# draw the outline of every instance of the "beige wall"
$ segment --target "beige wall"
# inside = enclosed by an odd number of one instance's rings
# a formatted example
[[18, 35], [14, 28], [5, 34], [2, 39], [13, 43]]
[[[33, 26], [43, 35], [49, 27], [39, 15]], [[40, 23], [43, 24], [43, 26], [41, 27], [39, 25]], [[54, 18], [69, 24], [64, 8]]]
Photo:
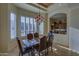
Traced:
[[8, 4], [0, 4], [0, 53], [7, 53], [8, 51], [8, 43], [9, 35], [9, 31], [8, 28], [9, 30], [8, 23]]
[[[22, 15], [26, 16], [30, 16], [35, 17], [36, 14], [37, 16], [37, 13], [33, 13], [33, 12], [22, 9], [19, 8], [14, 6], [13, 4], [0, 4], [0, 52], [2, 52], [6, 53], [12, 51], [17, 45], [17, 43], [15, 39], [11, 39], [10, 36], [10, 12], [14, 12], [16, 14], [17, 18], [16, 22], [17, 20], [17, 26], [18, 24], [17, 29], [17, 37], [18, 35], [21, 39], [20, 32], [20, 16]], [[47, 23], [44, 23], [45, 30], [44, 28], [45, 31], [44, 34], [48, 33], [47, 32]], [[44, 14], [43, 15], [45, 18], [48, 16]], [[46, 20], [47, 20], [48, 19], [46, 19]]]
[[[34, 13], [30, 11], [19, 8], [11, 4], [9, 4], [9, 11], [11, 12], [15, 12], [17, 16], [17, 26], [18, 24], [17, 29], [17, 37], [18, 35], [20, 39], [26, 39], [26, 37], [21, 37], [20, 34], [21, 36], [20, 29], [20, 16], [23, 16], [21, 15], [26, 16], [34, 17], [38, 14], [36, 13]], [[13, 49], [13, 48], [17, 46], [16, 40], [11, 40], [10, 38], [10, 43], [12, 43], [8, 46], [10, 47], [9, 51]], [[46, 31], [48, 30], [46, 29], [44, 33], [48, 33]], [[45, 27], [48, 25], [44, 24]], [[45, 14], [42, 15], [45, 17]]]
[[[65, 36], [61, 35], [57, 35], [57, 33], [55, 37], [57, 39], [55, 41], [59, 42], [57, 43], [62, 43], [66, 45], [67, 44], [72, 51], [77, 52], [79, 53], [79, 46], [78, 48], [79, 42], [79, 4], [63, 4], [58, 6], [58, 4], [53, 5], [55, 6], [52, 5], [48, 10], [49, 10], [49, 17], [50, 17], [56, 13], [61, 13], [59, 12], [63, 13], [62, 12], [67, 14], [67, 36], [63, 35]], [[62, 38], [62, 36], [63, 36], [63, 37]]]
[[46, 13], [45, 17], [44, 28], [44, 34], [47, 35], [48, 33], [48, 14]]
[[[71, 9], [70, 16], [70, 21], [71, 19], [70, 24], [70, 31], [69, 33], [70, 37], [69, 35], [70, 39], [70, 48], [74, 51], [79, 53], [79, 45], [78, 47], [79, 43], [79, 8], [78, 6], [78, 8], [76, 8], [72, 10]], [[79, 6], [79, 3], [78, 5]]]
[[[59, 35], [55, 34], [55, 42], [59, 43], [59, 44], [66, 45], [66, 46], [69, 46], [69, 25], [70, 23], [69, 23], [70, 16], [69, 15], [70, 15], [70, 11], [65, 4], [62, 4], [60, 5], [56, 3], [55, 5], [52, 5], [48, 8], [48, 16], [50, 20], [50, 17], [52, 17], [54, 14], [56, 14], [56, 13], [64, 13], [67, 14], [67, 34], [66, 35], [59, 34]], [[49, 22], [51, 21], [49, 20]], [[49, 23], [50, 24], [50, 23]], [[50, 27], [49, 27], [50, 28]], [[50, 30], [50, 29], [49, 29]], [[62, 39], [61, 38], [62, 38]]]

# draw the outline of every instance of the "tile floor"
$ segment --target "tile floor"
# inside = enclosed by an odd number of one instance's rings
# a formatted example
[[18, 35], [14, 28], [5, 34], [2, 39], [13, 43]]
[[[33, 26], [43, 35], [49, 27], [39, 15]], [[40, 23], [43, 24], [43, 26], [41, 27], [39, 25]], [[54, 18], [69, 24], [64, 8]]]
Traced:
[[[58, 44], [54, 44], [52, 49], [53, 51], [52, 53], [49, 47], [48, 56], [79, 56], [79, 54], [78, 54], [67, 49], [67, 47], [64, 47]], [[19, 55], [19, 51], [18, 48], [13, 49], [15, 50], [9, 52], [8, 55], [9, 56], [18, 56]], [[23, 56], [28, 56], [28, 54], [27, 54]], [[34, 54], [37, 56], [38, 56], [38, 54]]]

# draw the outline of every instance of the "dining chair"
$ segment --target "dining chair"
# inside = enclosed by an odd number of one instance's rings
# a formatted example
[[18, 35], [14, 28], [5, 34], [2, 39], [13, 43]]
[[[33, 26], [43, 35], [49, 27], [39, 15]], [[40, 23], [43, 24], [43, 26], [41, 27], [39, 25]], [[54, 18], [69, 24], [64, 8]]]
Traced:
[[27, 38], [28, 40], [32, 40], [33, 39], [33, 35], [34, 34], [31, 33], [27, 34]]
[[[27, 34], [27, 39], [31, 41], [31, 43], [33, 39], [33, 35], [34, 34], [31, 33]], [[35, 53], [35, 50], [33, 46], [32, 45], [31, 49], [32, 47], [31, 54], [33, 57], [35, 55], [34, 51]]]
[[52, 50], [53, 44], [53, 38], [52, 41], [49, 37], [47, 43], [47, 55], [48, 53], [48, 49], [51, 48], [51, 53], [54, 51]]
[[40, 43], [39, 46], [36, 47], [37, 52], [38, 50], [39, 56], [40, 54], [40, 53], [44, 51], [45, 54], [43, 55], [46, 55], [46, 46], [47, 38], [48, 37], [44, 36], [40, 39]]
[[37, 41], [39, 41], [39, 33], [35, 32], [37, 33], [34, 33], [34, 39]]
[[31, 50], [31, 48], [27, 48], [22, 46], [20, 39], [17, 37], [16, 38], [19, 50], [19, 57], [21, 54], [21, 56], [25, 55], [25, 54], [30, 52]]

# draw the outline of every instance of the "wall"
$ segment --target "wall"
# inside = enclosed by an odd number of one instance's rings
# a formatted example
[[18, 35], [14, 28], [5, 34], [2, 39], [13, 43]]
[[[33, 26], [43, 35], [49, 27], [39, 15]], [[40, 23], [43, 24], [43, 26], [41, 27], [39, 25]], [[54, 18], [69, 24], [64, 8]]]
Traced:
[[[37, 16], [37, 13], [34, 13], [30, 11], [23, 9], [20, 8], [15, 6], [16, 5], [10, 4], [9, 5], [9, 13], [12, 12], [16, 13], [17, 19], [16, 20], [17, 24], [15, 25], [18, 25], [17, 28], [16, 32], [17, 30], [17, 36], [21, 39], [26, 39], [26, 37], [21, 37], [20, 28], [20, 16], [24, 16], [35, 17], [36, 14]], [[8, 44], [10, 48], [9, 47], [9, 51], [12, 51], [16, 46], [17, 48], [17, 43], [15, 39], [11, 40], [13, 39], [9, 39], [9, 43], [11, 44]], [[43, 13], [43, 15], [44, 15], [44, 14]], [[10, 18], [10, 17], [9, 16], [9, 18]], [[9, 21], [9, 23], [10, 23], [10, 22]]]
[[[67, 14], [67, 36], [63, 37], [65, 36], [61, 37], [63, 35], [59, 35], [59, 36], [57, 35], [55, 36], [56, 40], [54, 41], [58, 41], [56, 42], [61, 43], [62, 42], [64, 44], [68, 44], [69, 46], [70, 49], [74, 51], [79, 53], [79, 46], [78, 48], [79, 42], [79, 4], [75, 4], [71, 3], [73, 4], [56, 4], [53, 6], [54, 5], [50, 6], [51, 7], [47, 10], [49, 10], [49, 17], [50, 17], [56, 13], [61, 13], [59, 12], [63, 13], [62, 12]], [[63, 39], [58, 39], [61, 38]], [[70, 43], [68, 43], [68, 42], [69, 42]]]
[[[70, 37], [69, 36], [70, 40], [70, 48], [74, 51], [79, 53], [79, 45], [78, 47], [79, 43], [79, 7], [77, 8], [76, 8], [72, 10], [71, 9], [70, 16], [70, 21], [71, 19], [70, 24], [70, 29], [69, 33]], [[79, 4], [78, 3], [78, 5], [79, 5]]]
[[44, 34], [47, 35], [48, 35], [48, 28], [49, 30], [48, 25], [48, 14], [46, 13], [45, 17], [44, 28]]
[[[17, 47], [17, 43], [15, 39], [12, 40], [10, 37], [10, 13], [13, 12], [16, 14], [17, 18], [16, 17], [17, 21], [16, 19], [17, 22], [17, 26], [18, 24], [17, 29], [17, 37], [18, 35], [21, 39], [20, 32], [20, 16], [19, 18], [20, 15], [29, 16], [36, 17], [34, 16], [38, 14], [37, 13], [33, 13], [33, 12], [22, 9], [17, 7], [12, 4], [0, 4], [0, 53], [5, 52], [3, 53], [7, 53], [13, 50], [14, 50], [15, 47]], [[45, 30], [44, 34], [48, 33], [47, 32], [47, 23], [45, 24], [44, 22], [45, 29], [43, 30]], [[47, 17], [44, 13], [43, 16]]]
[[[68, 9], [66, 4], [61, 4], [57, 3], [53, 5], [51, 5], [48, 9], [48, 18], [52, 17], [54, 14], [59, 13], [63, 13], [67, 14], [67, 34], [65, 35], [59, 34], [55, 34], [55, 42], [56, 42], [63, 45], [69, 46], [69, 28], [70, 22], [69, 24], [70, 20], [69, 21], [70, 17], [70, 10]], [[50, 22], [50, 20], [48, 21]], [[51, 23], [49, 23], [49, 24], [50, 24]], [[50, 29], [49, 28], [49, 30], [50, 30]]]
[[68, 42], [69, 40], [68, 41], [67, 36], [66, 34], [54, 34], [54, 40], [55, 38], [54, 42], [61, 44], [61, 45], [69, 47], [68, 43], [69, 44]]
[[[7, 53], [8, 51], [8, 43], [9, 35], [9, 31], [8, 28], [9, 30], [8, 23], [8, 4], [0, 4], [0, 53]], [[7, 34], [8, 34], [8, 35], [7, 36]]]

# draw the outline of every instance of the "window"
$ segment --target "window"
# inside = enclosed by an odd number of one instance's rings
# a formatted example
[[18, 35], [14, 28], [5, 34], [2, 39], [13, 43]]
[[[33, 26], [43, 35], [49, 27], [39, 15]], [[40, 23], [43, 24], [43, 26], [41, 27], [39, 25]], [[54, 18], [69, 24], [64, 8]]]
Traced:
[[29, 17], [26, 17], [26, 35], [29, 34]]
[[36, 32], [37, 30], [35, 19], [32, 17], [27, 17], [21, 16], [21, 36], [26, 36], [27, 34]]
[[32, 33], [33, 33], [33, 23], [34, 19], [32, 18], [30, 18], [29, 28], [29, 32]]
[[34, 18], [34, 25], [33, 29], [34, 27], [34, 32], [37, 32], [37, 24]]
[[25, 36], [25, 17], [23, 16], [21, 16], [21, 36]]
[[39, 29], [39, 34], [43, 34], [44, 32], [44, 22], [42, 22], [41, 24], [40, 22]]
[[10, 16], [10, 23], [11, 27], [10, 27], [11, 39], [17, 38], [16, 37], [16, 15], [13, 13], [11, 13]]

